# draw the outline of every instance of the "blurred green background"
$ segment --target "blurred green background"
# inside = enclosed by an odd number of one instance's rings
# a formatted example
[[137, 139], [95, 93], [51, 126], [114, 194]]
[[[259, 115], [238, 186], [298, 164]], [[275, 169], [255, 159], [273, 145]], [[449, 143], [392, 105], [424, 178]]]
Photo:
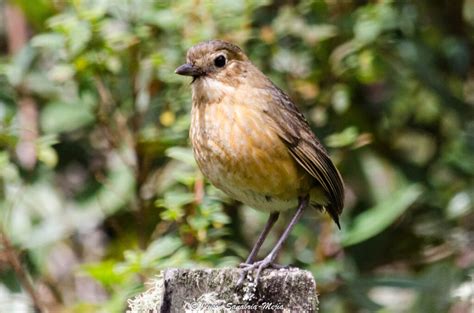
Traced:
[[[195, 165], [189, 145], [188, 134], [191, 95], [189, 79], [175, 75], [173, 70], [185, 60], [185, 50], [199, 41], [216, 38], [228, 40], [241, 45], [255, 64], [294, 99], [330, 152], [346, 182], [346, 206], [342, 216], [342, 228], [340, 232], [326, 215], [308, 211], [293, 232], [278, 261], [310, 270], [317, 280], [322, 312], [472, 312], [474, 295], [474, 1], [347, 1], [183, 1], [97, 0], [56, 1], [0, 0], [0, 312], [32, 312], [34, 304], [45, 312], [124, 312], [126, 299], [147, 287], [143, 283], [166, 267], [211, 267], [234, 266], [244, 260], [267, 216], [234, 202], [204, 180]], [[285, 227], [282, 220], [262, 250], [263, 256]]]

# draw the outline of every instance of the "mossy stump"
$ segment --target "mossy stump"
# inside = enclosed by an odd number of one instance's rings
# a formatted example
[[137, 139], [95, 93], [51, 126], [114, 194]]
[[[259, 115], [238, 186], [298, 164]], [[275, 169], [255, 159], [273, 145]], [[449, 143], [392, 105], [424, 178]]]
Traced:
[[167, 269], [153, 282], [153, 286], [143, 293], [129, 300], [129, 308], [127, 312], [134, 313], [163, 312], [274, 312], [316, 312], [318, 303], [316, 288], [316, 283], [310, 272], [295, 268], [279, 269], [268, 269], [262, 272], [258, 286], [253, 281], [253, 275], [248, 274], [242, 286], [237, 285], [242, 270], [235, 268], [224, 268], [216, 269]]

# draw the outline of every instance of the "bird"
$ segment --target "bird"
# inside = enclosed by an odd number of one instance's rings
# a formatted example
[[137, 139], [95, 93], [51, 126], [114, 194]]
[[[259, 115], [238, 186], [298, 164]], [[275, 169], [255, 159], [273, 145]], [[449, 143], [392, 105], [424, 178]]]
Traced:
[[[339, 218], [344, 208], [344, 184], [341, 176], [325, 148], [312, 131], [305, 117], [286, 93], [278, 87], [254, 65], [239, 46], [223, 40], [209, 40], [197, 44], [189, 48], [186, 54], [186, 62], [175, 70], [176, 74], [192, 77], [191, 87], [192, 91], [191, 122], [189, 134], [195, 160], [202, 173], [212, 184], [232, 198], [255, 209], [268, 213], [269, 217], [245, 262], [240, 265], [244, 274], [256, 270], [257, 285], [262, 271], [268, 268], [279, 268], [275, 261], [278, 254], [293, 228], [307, 208], [315, 208], [327, 212], [340, 230]], [[281, 212], [294, 210], [291, 220], [271, 251], [264, 259], [256, 261], [257, 254]]]

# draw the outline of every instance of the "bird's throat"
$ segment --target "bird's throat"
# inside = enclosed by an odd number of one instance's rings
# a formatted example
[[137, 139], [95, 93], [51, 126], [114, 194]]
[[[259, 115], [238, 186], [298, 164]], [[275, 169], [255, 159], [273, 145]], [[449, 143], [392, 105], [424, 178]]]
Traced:
[[238, 87], [227, 83], [223, 81], [210, 77], [200, 77], [192, 84], [193, 100], [193, 105], [203, 105], [221, 102], [225, 97], [233, 95], [236, 91]]

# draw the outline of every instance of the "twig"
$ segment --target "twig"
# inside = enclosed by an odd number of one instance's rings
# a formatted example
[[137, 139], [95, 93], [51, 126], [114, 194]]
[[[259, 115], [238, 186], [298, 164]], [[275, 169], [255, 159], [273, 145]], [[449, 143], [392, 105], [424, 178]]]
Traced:
[[20, 257], [18, 252], [12, 245], [10, 241], [2, 227], [0, 225], [0, 243], [3, 248], [3, 256], [6, 261], [11, 267], [14, 271], [19, 280], [20, 283], [27, 293], [29, 294], [34, 306], [37, 311], [45, 313], [50, 312], [42, 302], [39, 295], [32, 284], [31, 279], [28, 273], [22, 265]]
[[[115, 101], [113, 100], [113, 96], [100, 77], [94, 77], [95, 85], [99, 95], [100, 100], [99, 107], [96, 113], [96, 117], [104, 137], [110, 146], [117, 151], [117, 154], [124, 164], [136, 171], [136, 163], [132, 160], [127, 159], [120, 151], [120, 146], [124, 141], [122, 136], [115, 136], [114, 130], [111, 129], [111, 125], [105, 121], [108, 117], [109, 119], [111, 110], [114, 106]], [[123, 129], [120, 126], [119, 129]]]
[[[17, 145], [17, 157], [23, 168], [30, 170], [35, 167], [37, 159], [35, 142], [38, 137], [38, 110], [36, 102], [21, 85], [15, 86], [16, 90], [19, 95], [18, 106], [18, 113], [20, 125], [22, 129], [28, 129], [28, 131], [20, 131], [19, 137], [19, 142]], [[8, 41], [8, 48], [10, 55], [15, 55], [23, 48], [28, 40], [28, 26], [23, 13], [18, 7], [7, 3], [5, 7], [5, 25]]]
[[143, 123], [144, 113], [137, 109], [136, 101], [138, 93], [137, 88], [137, 78], [140, 68], [139, 57], [140, 59], [140, 53], [139, 46], [134, 44], [129, 47], [130, 59], [129, 66], [130, 86], [132, 93], [133, 113], [130, 120], [131, 124], [132, 132], [131, 136], [132, 140], [136, 163], [135, 176], [136, 183], [134, 204], [138, 226], [139, 247], [143, 249], [146, 247], [146, 223], [148, 219], [147, 215], [147, 210], [149, 206], [149, 201], [145, 200], [141, 195], [141, 189], [146, 182], [149, 174], [150, 160], [140, 152], [140, 130]]
[[[112, 148], [116, 150], [123, 162], [133, 170], [136, 182], [135, 193], [135, 198], [132, 204], [136, 213], [137, 226], [140, 247], [145, 249], [146, 243], [145, 233], [146, 211], [148, 204], [140, 195], [140, 190], [148, 178], [149, 161], [142, 157], [139, 151], [139, 132], [142, 120], [139, 113], [134, 111], [131, 120], [132, 130], [128, 131], [126, 118], [120, 119], [116, 122], [121, 122], [124, 124], [112, 129], [110, 124], [105, 120], [109, 117], [114, 106], [114, 102], [112, 94], [100, 77], [96, 76], [94, 80], [100, 99], [100, 105], [96, 115], [99, 124], [104, 137]], [[129, 147], [133, 149], [135, 160], [127, 160], [119, 151], [124, 142], [128, 143]], [[133, 102], [135, 102], [136, 94], [134, 84], [136, 73], [136, 68], [133, 71], [131, 87], [133, 95]], [[133, 54], [134, 58], [137, 55]], [[117, 134], [121, 132], [124, 134]]]

